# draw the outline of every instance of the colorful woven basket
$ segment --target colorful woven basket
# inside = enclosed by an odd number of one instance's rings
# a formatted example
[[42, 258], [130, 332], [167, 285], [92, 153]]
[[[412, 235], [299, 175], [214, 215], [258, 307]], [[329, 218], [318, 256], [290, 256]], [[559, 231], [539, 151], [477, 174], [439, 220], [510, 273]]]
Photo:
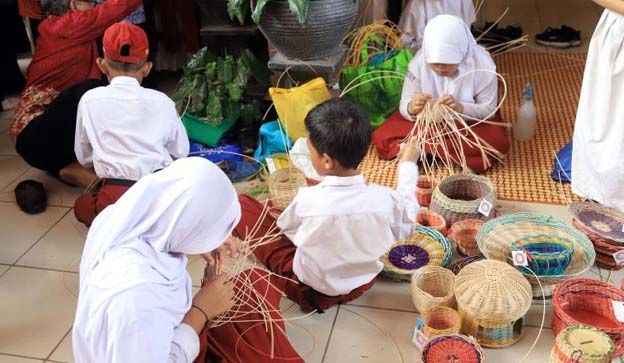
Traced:
[[424, 322], [423, 333], [429, 338], [442, 335], [455, 334], [459, 333], [461, 328], [461, 319], [457, 311], [449, 307], [443, 306], [436, 306], [428, 309], [423, 315]]
[[416, 198], [420, 206], [427, 207], [429, 206], [431, 201], [433, 190], [435, 189], [436, 185], [435, 181], [432, 178], [425, 175], [421, 175], [418, 180], [416, 187]]
[[419, 269], [412, 275], [411, 284], [411, 289], [412, 301], [419, 312], [423, 313], [433, 307], [440, 306], [451, 307], [455, 306], [454, 284], [455, 276], [450, 270], [437, 266], [426, 266]]
[[610, 240], [598, 236], [575, 218], [572, 221], [573, 226], [586, 235], [591, 240], [594, 245], [594, 248], [596, 252], [596, 260], [595, 262], [598, 267], [615, 271], [620, 270], [624, 268], [624, 264], [616, 262], [614, 255], [619, 254], [624, 254], [624, 247]]
[[521, 338], [523, 331], [523, 318], [530, 308], [532, 299], [531, 286], [519, 271], [505, 263], [493, 260], [482, 260], [470, 264], [462, 269], [457, 276], [455, 282], [455, 292], [460, 314], [462, 321], [462, 328], [464, 333], [475, 337], [480, 344], [486, 347], [495, 348], [509, 346]]
[[[588, 270], [594, 263], [596, 256], [592, 243], [585, 235], [567, 223], [550, 216], [528, 213], [518, 213], [499, 217], [485, 223], [477, 235], [477, 241], [479, 248], [486, 258], [501, 261], [512, 264], [512, 245], [514, 241], [541, 236], [545, 236], [562, 241], [569, 241], [573, 243], [574, 249], [571, 260], [564, 272], [556, 275], [549, 275], [543, 274], [538, 276], [544, 291], [546, 299], [551, 299], [553, 286], [562, 281], [580, 275]], [[529, 280], [533, 289], [533, 295], [535, 299], [542, 300], [542, 291], [536, 278], [533, 274], [523, 271], [524, 276]]]
[[472, 338], [457, 334], [453, 334], [434, 337], [428, 340], [423, 347], [421, 354], [421, 361], [424, 363], [480, 363], [485, 362], [484, 354], [480, 346]]
[[438, 231], [444, 235], [446, 232], [446, 222], [443, 217], [427, 208], [420, 208], [417, 215], [416, 220], [416, 224], [431, 228]]
[[[538, 235], [524, 238], [514, 241], [511, 246], [511, 251], [526, 252], [528, 263], [528, 267], [534, 273], [539, 276], [545, 276], [560, 275], [564, 273], [570, 263], [574, 250], [574, 244], [569, 240], [558, 236], [548, 235]], [[522, 272], [526, 274], [531, 274], [527, 268], [521, 267]]]
[[472, 256], [481, 255], [481, 251], [479, 250], [476, 238], [478, 232], [484, 223], [482, 220], [474, 219], [467, 219], [465, 220], [454, 223], [449, 230], [448, 235], [448, 239], [456, 245], [459, 253], [465, 256]]
[[[607, 334], [612, 340], [614, 344], [615, 349], [613, 359], [624, 355], [624, 335], [616, 334]], [[551, 325], [552, 331], [556, 338], [562, 331], [568, 327], [556, 314], [554, 314]]]
[[415, 233], [410, 236], [408, 240], [396, 242], [390, 249], [381, 259], [384, 264], [384, 273], [389, 277], [403, 280], [410, 281], [413, 273], [420, 268], [428, 265], [435, 266], [447, 266], [451, 260], [452, 254], [452, 249], [449, 243], [440, 232], [427, 227], [419, 226], [415, 226]]
[[472, 263], [485, 259], [486, 258], [482, 255], [478, 255], [474, 256], [466, 257], [456, 261], [449, 266], [449, 268], [454, 274], [458, 274], [464, 267]]
[[[493, 185], [489, 179], [483, 176], [468, 174], [458, 174], [444, 178], [434, 190], [430, 208], [446, 219], [448, 225], [452, 225], [456, 222], [467, 219], [472, 219], [489, 220], [495, 216], [496, 195]], [[493, 205], [489, 215], [485, 216], [479, 212], [479, 207], [484, 199]]]
[[549, 363], [573, 363], [577, 362], [592, 363], [610, 363], [612, 359], [615, 349], [614, 343], [609, 336], [594, 327], [578, 325], [569, 327], [559, 333], [556, 338], [555, 345], [551, 351]]
[[288, 207], [298, 192], [301, 187], [307, 186], [307, 182], [304, 173], [298, 169], [293, 167], [289, 167], [281, 169], [265, 176], [268, 187], [270, 201], [273, 207], [280, 211], [282, 211]]
[[585, 227], [585, 229], [591, 231], [593, 236], [606, 239], [620, 246], [624, 246], [624, 214], [615, 209], [600, 205], [601, 204], [590, 202], [576, 202], [570, 204], [570, 210], [576, 220]]

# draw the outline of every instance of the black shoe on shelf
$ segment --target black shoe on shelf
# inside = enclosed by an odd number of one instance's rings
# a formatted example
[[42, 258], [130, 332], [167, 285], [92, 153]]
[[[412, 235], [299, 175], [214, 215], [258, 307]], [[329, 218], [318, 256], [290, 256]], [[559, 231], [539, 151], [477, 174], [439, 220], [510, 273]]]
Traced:
[[566, 25], [562, 25], [561, 30], [563, 33], [567, 34], [571, 42], [573, 47], [577, 47], [581, 45], [581, 32], [573, 28]]
[[548, 27], [544, 32], [536, 35], [535, 40], [536, 43], [542, 45], [550, 47], [563, 49], [568, 48], [573, 46], [573, 42], [570, 33], [566, 32], [561, 29], [557, 29]]

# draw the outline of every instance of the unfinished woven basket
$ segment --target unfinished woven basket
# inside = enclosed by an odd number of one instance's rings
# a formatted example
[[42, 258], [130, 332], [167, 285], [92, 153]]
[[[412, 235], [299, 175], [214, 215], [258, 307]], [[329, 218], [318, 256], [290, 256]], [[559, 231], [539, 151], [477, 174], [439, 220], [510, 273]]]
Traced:
[[464, 267], [472, 263], [485, 259], [486, 258], [482, 255], [476, 255], [478, 256], [474, 256], [466, 257], [456, 261], [449, 266], [449, 268], [454, 274], [458, 274]]
[[549, 363], [572, 363], [576, 362], [593, 363], [610, 363], [612, 359], [615, 349], [614, 343], [608, 335], [593, 327], [589, 326], [578, 325], [569, 327], [558, 334], [556, 338], [555, 345], [551, 351]]
[[442, 335], [455, 334], [459, 333], [461, 328], [461, 319], [457, 311], [447, 306], [435, 306], [428, 309], [423, 315], [424, 322], [423, 333], [429, 338]]
[[390, 249], [381, 259], [384, 264], [384, 273], [389, 277], [407, 281], [410, 281], [413, 273], [420, 268], [428, 265], [435, 266], [447, 266], [451, 260], [452, 254], [452, 250], [450, 244], [441, 233], [428, 227], [416, 226], [415, 231], [408, 240], [396, 242]]
[[[585, 235], [567, 223], [550, 216], [528, 213], [517, 213], [496, 218], [484, 224], [477, 235], [477, 242], [482, 253], [488, 258], [512, 264], [511, 253], [513, 242], [523, 239], [544, 236], [555, 239], [573, 242], [574, 250], [571, 260], [564, 272], [557, 275], [537, 275], [545, 292], [546, 299], [551, 299], [553, 286], [564, 280], [580, 275], [588, 270], [594, 263], [596, 256], [592, 243]], [[532, 285], [534, 299], [542, 300], [542, 291], [534, 275], [524, 270], [523, 274]]]
[[449, 270], [445, 268], [437, 266], [426, 266], [419, 269], [412, 275], [411, 284], [411, 290], [412, 300], [415, 306], [420, 313], [424, 313], [429, 309], [436, 306], [455, 307], [455, 302], [454, 287], [455, 275]]
[[465, 256], [474, 256], [481, 255], [481, 251], [479, 249], [476, 238], [477, 234], [484, 222], [482, 220], [474, 219], [466, 219], [466, 220], [455, 222], [450, 228], [448, 234], [448, 239], [456, 245], [459, 253]]
[[574, 217], [581, 224], [588, 230], [592, 232], [595, 236], [609, 240], [614, 244], [624, 246], [624, 214], [615, 209], [600, 205], [601, 204], [590, 202], [576, 202], [570, 204], [570, 210]]
[[305, 187], [307, 184], [304, 173], [298, 169], [293, 167], [280, 169], [266, 176], [269, 192], [270, 201], [274, 208], [282, 211], [288, 207], [298, 192], [301, 187]]
[[438, 231], [444, 235], [446, 232], [446, 222], [443, 217], [438, 214], [427, 208], [420, 208], [417, 215], [416, 220], [416, 224], [431, 228]]
[[430, 205], [433, 192], [436, 186], [436, 183], [433, 178], [429, 177], [425, 175], [421, 175], [418, 179], [416, 189], [416, 198], [420, 206], [427, 207]]
[[475, 342], [473, 338], [457, 334], [439, 336], [429, 339], [425, 344], [421, 353], [421, 361], [424, 363], [481, 363], [485, 362], [484, 354], [480, 346]]
[[478, 211], [482, 200], [487, 200], [494, 207], [497, 201], [494, 187], [491, 181], [487, 178], [482, 176], [469, 174], [458, 174], [444, 178], [434, 190], [430, 208], [446, 219], [448, 225], [452, 225], [456, 222], [467, 219], [472, 219], [489, 220], [495, 216], [495, 209], [492, 208], [489, 215], [485, 216]]
[[461, 318], [463, 333], [476, 337], [477, 341], [483, 346], [495, 348], [511, 345], [521, 338], [523, 331], [522, 319], [530, 308], [532, 299], [531, 286], [520, 272], [508, 264], [493, 260], [482, 260], [470, 264], [462, 269], [457, 276], [455, 282], [455, 292]]

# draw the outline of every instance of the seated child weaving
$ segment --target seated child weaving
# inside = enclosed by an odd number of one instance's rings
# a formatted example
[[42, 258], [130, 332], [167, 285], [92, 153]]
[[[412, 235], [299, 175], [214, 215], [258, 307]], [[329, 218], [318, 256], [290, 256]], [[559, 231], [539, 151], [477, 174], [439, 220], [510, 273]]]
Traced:
[[[468, 124], [484, 119], [495, 118], [489, 122], [472, 126], [469, 133], [458, 123], [459, 130], [468, 138], [474, 141], [473, 133], [503, 155], [509, 150], [510, 144], [507, 132], [498, 114], [494, 115], [498, 100], [498, 87], [497, 78], [494, 72], [496, 67], [492, 59], [485, 49], [478, 46], [467, 25], [460, 18], [449, 15], [440, 15], [431, 20], [425, 28], [423, 46], [410, 63], [404, 82], [400, 108], [373, 133], [373, 141], [380, 156], [386, 159], [392, 159], [397, 155], [400, 143], [413, 127], [412, 117], [421, 113], [428, 102], [439, 102], [464, 116]], [[462, 140], [462, 146], [457, 145], [457, 138], [440, 136], [436, 138], [437, 143], [426, 144], [425, 149], [428, 154], [433, 154], [456, 163], [461, 159], [458, 155], [465, 154], [466, 166], [478, 174], [485, 171], [486, 167], [481, 150]], [[494, 120], [501, 121], [501, 125], [491, 124]]]
[[[346, 99], [330, 99], [310, 111], [305, 120], [313, 168], [325, 179], [317, 185], [301, 189], [292, 202], [283, 212], [276, 222], [282, 233], [274, 242], [257, 247], [254, 253], [270, 270], [289, 279], [283, 279], [281, 287], [289, 298], [306, 309], [315, 309], [320, 312], [333, 306], [356, 299], [372, 286], [383, 265], [379, 260], [395, 241], [406, 238], [412, 233], [418, 205], [415, 199], [415, 187], [418, 174], [417, 161], [419, 155], [414, 143], [408, 144], [404, 149], [399, 166], [398, 187], [396, 191], [380, 185], [366, 184], [364, 178], [356, 169], [366, 154], [370, 145], [371, 131], [368, 115], [360, 106]], [[238, 237], [256, 239], [266, 235], [276, 221], [267, 215], [258, 223], [264, 207], [253, 198], [241, 196], [242, 219], [233, 232]], [[256, 224], [260, 224], [255, 234], [248, 235]]]
[[141, 87], [140, 83], [151, 70], [152, 63], [147, 61], [149, 51], [147, 36], [142, 29], [127, 22], [120, 22], [106, 29], [103, 40], [105, 59], [98, 58], [97, 63], [100, 69], [109, 78], [110, 86], [96, 88], [85, 93], [78, 106], [75, 142], [75, 152], [78, 160], [84, 167], [94, 167], [97, 176], [102, 179], [95, 192], [86, 194], [77, 199], [75, 205], [76, 218], [88, 226], [99, 212], [117, 200], [131, 185], [142, 177], [167, 166], [175, 159], [187, 156], [189, 151], [189, 142], [184, 128], [178, 116], [174, 102], [161, 92]]

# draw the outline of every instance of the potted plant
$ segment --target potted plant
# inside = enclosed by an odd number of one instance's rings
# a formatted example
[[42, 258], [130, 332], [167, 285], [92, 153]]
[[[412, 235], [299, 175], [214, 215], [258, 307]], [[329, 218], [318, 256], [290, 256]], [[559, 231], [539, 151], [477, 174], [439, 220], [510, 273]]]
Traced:
[[319, 59], [334, 55], [338, 52], [338, 48], [345, 36], [351, 29], [357, 17], [359, 6], [359, 0], [228, 0], [228, 13], [232, 19], [236, 19], [242, 23], [250, 10], [252, 10], [252, 19], [275, 48], [287, 57], [294, 59], [306, 60]]
[[262, 85], [268, 85], [268, 71], [259, 63], [254, 55], [247, 49], [242, 51], [238, 58], [228, 54], [224, 57], [216, 57], [210, 54], [205, 47], [192, 56], [185, 69], [173, 98], [179, 105], [179, 111], [190, 139], [209, 146], [215, 146], [226, 131], [241, 117], [243, 125], [249, 125], [259, 120], [250, 120], [261, 114], [260, 105], [256, 98], [247, 94], [248, 83], [252, 78]]

